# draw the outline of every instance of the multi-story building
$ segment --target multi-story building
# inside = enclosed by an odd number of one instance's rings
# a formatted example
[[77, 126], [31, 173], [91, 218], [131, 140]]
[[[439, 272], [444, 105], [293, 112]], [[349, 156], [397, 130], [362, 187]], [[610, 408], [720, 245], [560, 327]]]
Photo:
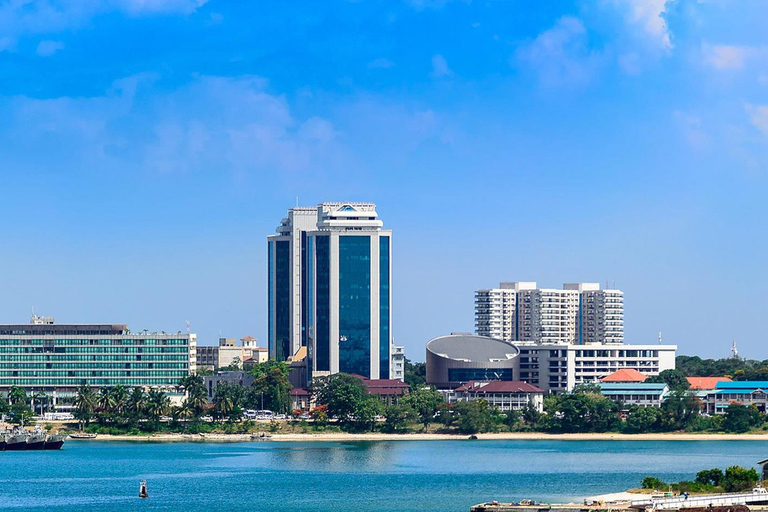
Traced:
[[218, 346], [197, 346], [197, 367], [204, 367], [212, 370], [216, 369], [229, 367], [234, 363], [241, 367], [246, 360], [253, 362], [265, 362], [268, 358], [267, 349], [262, 347], [257, 346], [257, 341], [255, 337], [248, 336], [241, 339], [241, 344], [238, 345], [235, 338], [220, 338]]
[[393, 344], [391, 359], [392, 357], [391, 368], [391, 373], [390, 378], [397, 380], [404, 381], [405, 361], [404, 346], [394, 346]]
[[623, 339], [623, 292], [616, 290], [601, 290], [597, 283], [565, 284], [562, 290], [537, 288], [536, 282], [511, 282], [500, 284], [500, 288], [478, 290], [475, 294], [475, 322], [477, 334], [507, 341], [580, 344], [591, 343], [621, 343]]
[[52, 397], [54, 406], [61, 399], [71, 399], [80, 385], [85, 384], [94, 387], [123, 385], [127, 387], [172, 387], [177, 385], [180, 379], [196, 369], [196, 336], [192, 334], [131, 333], [124, 325], [73, 325], [55, 324], [53, 318], [34, 316], [30, 325], [0, 325], [0, 390], [6, 391], [12, 386], [18, 386], [30, 391], [46, 393]]
[[316, 209], [292, 208], [277, 230], [279, 234], [268, 237], [268, 323], [270, 356], [284, 361], [306, 345], [309, 376], [341, 372], [353, 373], [372, 379], [389, 378], [392, 358], [391, 311], [391, 231], [384, 230], [373, 203], [321, 203]]
[[282, 361], [293, 355], [303, 346], [307, 346], [307, 266], [308, 262], [307, 243], [307, 233], [317, 229], [318, 209], [310, 207], [298, 207], [289, 209], [286, 216], [276, 230], [277, 234], [268, 237], [268, 344], [270, 357]]
[[647, 376], [654, 376], [667, 369], [674, 369], [676, 345], [646, 345], [602, 344], [578, 345], [562, 343], [513, 343], [491, 338], [461, 334], [453, 334], [429, 340], [426, 347], [426, 382], [441, 389], [453, 389], [472, 380], [478, 381], [497, 380], [505, 381], [520, 380], [549, 392], [571, 391], [578, 384], [599, 382], [602, 378], [621, 369], [634, 369]]

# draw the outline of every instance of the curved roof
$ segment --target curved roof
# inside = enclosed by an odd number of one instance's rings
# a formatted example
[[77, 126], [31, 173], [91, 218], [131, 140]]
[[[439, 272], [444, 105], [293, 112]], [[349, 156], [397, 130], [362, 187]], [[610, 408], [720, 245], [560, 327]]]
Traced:
[[515, 358], [520, 352], [518, 348], [510, 343], [496, 339], [468, 334], [452, 334], [435, 338], [427, 342], [427, 350], [437, 355], [458, 361], [471, 362], [502, 362]]

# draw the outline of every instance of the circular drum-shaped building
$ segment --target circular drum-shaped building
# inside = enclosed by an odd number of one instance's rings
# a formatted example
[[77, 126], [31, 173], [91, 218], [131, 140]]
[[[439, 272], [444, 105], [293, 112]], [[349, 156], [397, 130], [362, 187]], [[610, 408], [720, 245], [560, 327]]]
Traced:
[[453, 389], [471, 380], [482, 381], [496, 380], [511, 381], [517, 378], [517, 372], [519, 349], [511, 343], [492, 338], [467, 334], [453, 334], [434, 338], [426, 344], [426, 379], [428, 384], [443, 389]]

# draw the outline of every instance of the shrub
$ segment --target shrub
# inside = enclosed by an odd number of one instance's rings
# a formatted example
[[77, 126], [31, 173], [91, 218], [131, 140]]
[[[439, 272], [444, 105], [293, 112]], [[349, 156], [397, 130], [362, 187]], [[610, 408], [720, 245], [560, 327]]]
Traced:
[[642, 489], [654, 489], [658, 490], [668, 488], [667, 484], [660, 480], [659, 478], [650, 476], [645, 476], [642, 481]]

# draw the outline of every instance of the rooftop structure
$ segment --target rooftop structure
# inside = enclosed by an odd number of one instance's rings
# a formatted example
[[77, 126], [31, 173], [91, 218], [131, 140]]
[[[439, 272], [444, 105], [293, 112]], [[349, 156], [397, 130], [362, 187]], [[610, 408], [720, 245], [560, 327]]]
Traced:
[[662, 383], [624, 382], [602, 382], [600, 385], [602, 395], [614, 401], [627, 406], [637, 405], [643, 407], [660, 407], [669, 392], [668, 384]]
[[623, 368], [600, 379], [604, 383], [642, 383], [649, 377], [636, 370], [627, 368]]
[[524, 382], [516, 381], [476, 381], [472, 380], [454, 390], [443, 393], [449, 403], [482, 399], [486, 400], [490, 405], [502, 411], [517, 410], [523, 409], [530, 404], [540, 412], [543, 408], [543, 390]]
[[731, 382], [733, 379], [726, 377], [685, 377], [689, 383], [691, 390], [712, 390], [716, 389], [718, 383], [723, 382]]
[[516, 375], [516, 359], [520, 352], [518, 348], [509, 343], [496, 339], [468, 334], [452, 334], [435, 338], [428, 342], [426, 348], [426, 379], [428, 384], [443, 388], [453, 389], [464, 383], [474, 380], [478, 381], [499, 380], [513, 381]]

